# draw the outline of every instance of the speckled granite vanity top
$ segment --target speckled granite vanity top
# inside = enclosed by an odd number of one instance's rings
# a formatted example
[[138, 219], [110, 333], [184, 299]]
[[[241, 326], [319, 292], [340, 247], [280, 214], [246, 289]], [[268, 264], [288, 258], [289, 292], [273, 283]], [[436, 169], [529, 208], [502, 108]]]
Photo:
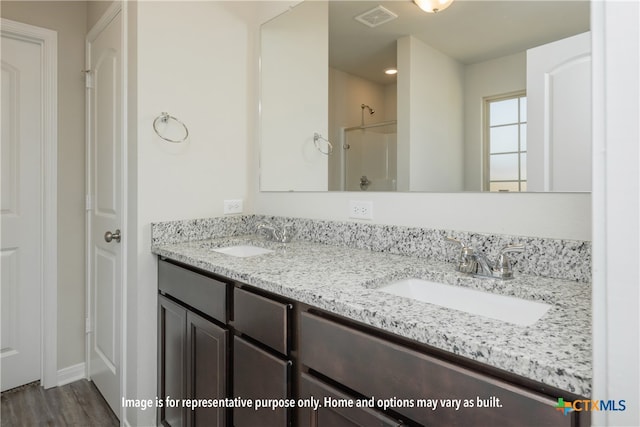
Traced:
[[[176, 243], [155, 243], [152, 248], [155, 254], [242, 282], [452, 353], [511, 372], [588, 398], [591, 393], [591, 290], [590, 284], [518, 274], [514, 280], [475, 279], [456, 272], [453, 264], [414, 257], [300, 241], [283, 245], [262, 240], [254, 236], [232, 237]], [[553, 307], [533, 326], [519, 326], [380, 292], [376, 289], [395, 280], [415, 277], [546, 302]], [[248, 244], [274, 249], [272, 253], [244, 258], [226, 255], [211, 250], [217, 247]]]

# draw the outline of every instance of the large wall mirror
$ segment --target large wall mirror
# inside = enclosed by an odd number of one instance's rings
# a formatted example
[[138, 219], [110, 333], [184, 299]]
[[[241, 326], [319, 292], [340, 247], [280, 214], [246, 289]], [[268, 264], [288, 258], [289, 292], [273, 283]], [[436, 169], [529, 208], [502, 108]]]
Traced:
[[425, 13], [410, 1], [322, 1], [306, 0], [262, 25], [260, 61], [260, 191], [430, 191], [447, 192], [470, 191], [543, 191], [588, 192], [591, 187], [591, 69], [590, 6], [588, 1], [501, 1], [455, 0], [450, 7], [436, 14]]

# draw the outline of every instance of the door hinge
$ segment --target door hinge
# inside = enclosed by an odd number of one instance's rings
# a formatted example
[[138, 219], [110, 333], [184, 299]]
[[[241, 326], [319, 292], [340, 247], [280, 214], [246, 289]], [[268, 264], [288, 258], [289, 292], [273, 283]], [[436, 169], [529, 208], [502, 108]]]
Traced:
[[83, 71], [85, 75], [85, 87], [89, 89], [92, 88], [93, 88], [93, 80], [92, 71], [90, 70], [83, 70]]
[[86, 195], [85, 198], [85, 208], [88, 212], [89, 211], [93, 210], [93, 199], [92, 195]]

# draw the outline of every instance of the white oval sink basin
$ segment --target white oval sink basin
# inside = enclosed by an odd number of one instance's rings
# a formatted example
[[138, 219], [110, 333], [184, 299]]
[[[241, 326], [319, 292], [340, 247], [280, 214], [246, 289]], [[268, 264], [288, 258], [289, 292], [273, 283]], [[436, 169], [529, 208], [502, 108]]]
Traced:
[[463, 287], [438, 283], [420, 279], [411, 278], [399, 281], [379, 288], [380, 291], [469, 313], [503, 321], [523, 326], [528, 326], [533, 324], [545, 314], [551, 306], [548, 304], [535, 301], [526, 300], [515, 297], [496, 294]]
[[249, 257], [261, 255], [273, 252], [273, 250], [267, 249], [260, 247], [248, 245], [238, 245], [234, 246], [231, 246], [212, 249], [216, 252], [222, 253], [227, 255], [239, 257]]

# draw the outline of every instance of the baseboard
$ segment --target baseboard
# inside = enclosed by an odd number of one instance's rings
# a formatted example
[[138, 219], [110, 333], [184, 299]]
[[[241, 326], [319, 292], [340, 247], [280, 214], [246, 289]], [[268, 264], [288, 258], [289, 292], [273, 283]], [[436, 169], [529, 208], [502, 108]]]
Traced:
[[86, 371], [85, 362], [74, 365], [58, 370], [57, 375], [57, 385], [60, 386], [79, 380], [86, 378]]

